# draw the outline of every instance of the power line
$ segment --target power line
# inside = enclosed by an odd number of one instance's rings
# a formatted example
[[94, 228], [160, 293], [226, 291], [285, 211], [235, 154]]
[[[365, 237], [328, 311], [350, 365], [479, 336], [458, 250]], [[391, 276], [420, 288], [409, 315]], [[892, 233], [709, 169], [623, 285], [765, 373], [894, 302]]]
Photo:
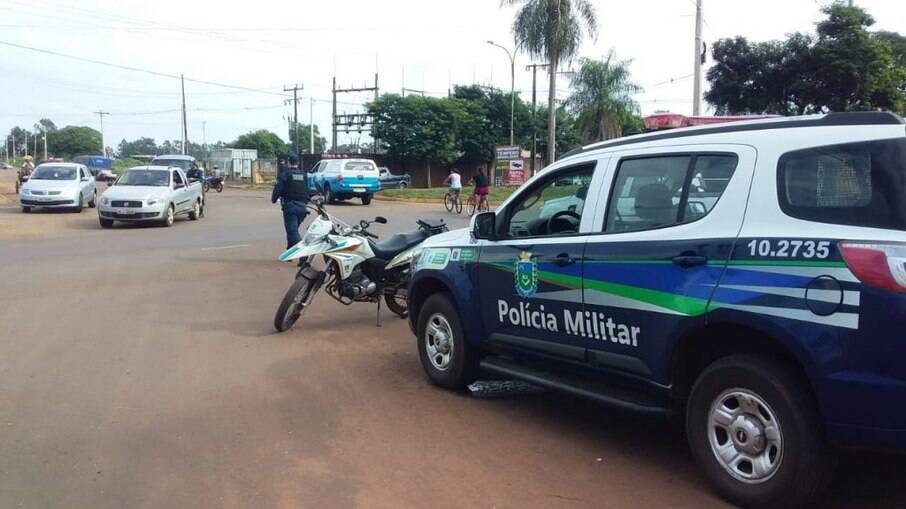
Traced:
[[[175, 75], [156, 71], [106, 62], [49, 50], [0, 40], [0, 45], [3, 45], [16, 48], [70, 59], [135, 72], [139, 72], [157, 76], [175, 79], [181, 79], [180, 75]], [[185, 81], [206, 85], [271, 95], [285, 97], [284, 94], [253, 88], [198, 79], [185, 78]]]

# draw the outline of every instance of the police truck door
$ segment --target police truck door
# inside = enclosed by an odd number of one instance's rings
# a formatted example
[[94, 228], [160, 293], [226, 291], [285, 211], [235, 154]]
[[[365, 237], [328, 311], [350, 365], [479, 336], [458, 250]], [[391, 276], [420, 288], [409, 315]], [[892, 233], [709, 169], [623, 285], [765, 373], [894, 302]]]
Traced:
[[614, 155], [605, 185], [608, 202], [599, 208], [600, 217], [595, 220], [599, 233], [588, 237], [585, 268], [585, 307], [600, 327], [588, 338], [588, 356], [591, 363], [603, 368], [627, 371], [666, 383], [671, 361], [671, 338], [682, 338], [685, 333], [702, 324], [713, 292], [718, 283], [742, 224], [746, 200], [721, 200], [725, 190], [733, 197], [747, 196], [755, 161], [755, 150], [748, 146], [714, 145], [629, 150]]
[[498, 240], [485, 243], [481, 248], [477, 283], [481, 297], [482, 320], [490, 347], [508, 350], [517, 350], [577, 360], [585, 359], [585, 347], [583, 338], [568, 333], [566, 320], [574, 320], [582, 311], [582, 281], [584, 248], [598, 194], [595, 185], [600, 183], [600, 178], [595, 179], [596, 161], [548, 171], [547, 175], [526, 187], [498, 213]]

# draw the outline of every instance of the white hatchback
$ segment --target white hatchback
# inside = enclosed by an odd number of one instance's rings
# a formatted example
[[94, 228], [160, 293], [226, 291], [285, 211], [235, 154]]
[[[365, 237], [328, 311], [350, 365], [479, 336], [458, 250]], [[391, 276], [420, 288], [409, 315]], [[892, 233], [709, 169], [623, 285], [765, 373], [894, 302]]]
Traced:
[[67, 208], [80, 213], [85, 205], [94, 208], [97, 202], [97, 193], [95, 179], [85, 165], [71, 163], [48, 163], [37, 166], [26, 183], [25, 182], [19, 192], [20, 204], [23, 212], [28, 213], [34, 208]]

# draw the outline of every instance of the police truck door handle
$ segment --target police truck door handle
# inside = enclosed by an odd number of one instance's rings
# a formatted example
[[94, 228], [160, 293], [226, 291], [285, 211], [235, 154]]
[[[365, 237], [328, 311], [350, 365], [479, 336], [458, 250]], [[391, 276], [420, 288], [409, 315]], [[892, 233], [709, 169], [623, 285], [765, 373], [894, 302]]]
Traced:
[[703, 265], [707, 263], [707, 257], [699, 255], [683, 255], [672, 258], [673, 263], [683, 268], [690, 268], [696, 266]]
[[566, 266], [576, 262], [576, 259], [571, 257], [567, 253], [562, 253], [554, 257], [552, 261], [559, 266]]

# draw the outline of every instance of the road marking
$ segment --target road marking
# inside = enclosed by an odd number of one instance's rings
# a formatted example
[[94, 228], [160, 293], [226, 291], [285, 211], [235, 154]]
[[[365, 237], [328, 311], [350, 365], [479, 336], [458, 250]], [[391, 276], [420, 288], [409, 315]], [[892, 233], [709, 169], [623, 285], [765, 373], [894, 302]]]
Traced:
[[237, 245], [230, 245], [226, 246], [212, 247], [203, 248], [200, 250], [205, 251], [209, 251], [220, 250], [233, 249], [247, 247], [250, 245], [246, 244], [239, 244]]

